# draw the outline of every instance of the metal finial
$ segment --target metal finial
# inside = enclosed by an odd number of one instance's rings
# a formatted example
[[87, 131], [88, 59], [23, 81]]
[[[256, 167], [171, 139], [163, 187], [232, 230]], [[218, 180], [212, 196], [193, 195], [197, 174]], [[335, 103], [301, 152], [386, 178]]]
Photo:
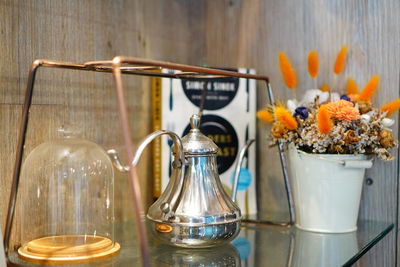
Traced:
[[192, 129], [199, 129], [200, 125], [201, 117], [197, 114], [195, 114], [191, 116], [190, 121], [190, 122]]

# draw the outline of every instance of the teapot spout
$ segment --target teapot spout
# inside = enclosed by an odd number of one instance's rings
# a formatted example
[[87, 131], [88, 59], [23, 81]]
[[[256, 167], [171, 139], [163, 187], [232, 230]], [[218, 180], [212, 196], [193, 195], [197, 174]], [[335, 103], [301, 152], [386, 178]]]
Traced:
[[113, 149], [108, 150], [107, 153], [110, 157], [113, 164], [116, 169], [122, 172], [128, 172], [131, 166], [135, 166], [137, 165], [144, 150], [154, 139], [162, 135], [169, 135], [172, 140], [174, 145], [172, 146], [174, 157], [172, 164], [173, 168], [180, 168], [184, 163], [184, 157], [183, 148], [181, 140], [179, 136], [173, 132], [165, 130], [160, 130], [152, 133], [145, 137], [139, 145], [131, 162], [129, 165], [122, 165], [119, 155], [117, 151]]
[[231, 198], [235, 203], [236, 199], [237, 191], [239, 178], [241, 167], [245, 155], [249, 148], [255, 141], [255, 139], [249, 139], [246, 144], [240, 151], [238, 160], [236, 164], [234, 175], [234, 178], [232, 188], [232, 193]]

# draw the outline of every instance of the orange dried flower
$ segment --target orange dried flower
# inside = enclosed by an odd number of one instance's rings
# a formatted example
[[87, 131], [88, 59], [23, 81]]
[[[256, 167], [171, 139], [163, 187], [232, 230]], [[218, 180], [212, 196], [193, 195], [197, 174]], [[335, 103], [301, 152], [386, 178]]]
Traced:
[[323, 84], [320, 89], [321, 91], [325, 92], [329, 92], [330, 90], [329, 86], [327, 84]]
[[359, 95], [357, 94], [349, 94], [351, 95], [347, 95], [351, 100], [352, 101], [357, 102], [359, 99]]
[[325, 134], [329, 134], [331, 131], [333, 127], [333, 124], [331, 120], [331, 116], [329, 111], [326, 105], [321, 105], [317, 112], [317, 121], [318, 129], [321, 133]]
[[309, 53], [308, 58], [308, 70], [309, 74], [312, 78], [316, 78], [318, 74], [318, 68], [319, 64], [318, 59], [318, 54], [316, 50], [313, 50]]
[[379, 135], [380, 139], [380, 144], [385, 148], [390, 148], [395, 146], [395, 143], [392, 132], [388, 130], [382, 130]]
[[279, 122], [275, 122], [277, 123], [274, 123], [271, 129], [271, 135], [275, 138], [280, 139], [278, 138], [283, 138], [284, 135], [289, 131], [283, 124]]
[[372, 106], [371, 102], [369, 101], [362, 100], [358, 100], [357, 102], [359, 111], [362, 115], [363, 114], [367, 113], [373, 109]]
[[297, 84], [297, 80], [296, 73], [291, 64], [289, 60], [284, 52], [280, 52], [279, 55], [279, 63], [282, 76], [288, 88], [293, 89], [295, 88]]
[[383, 112], [387, 112], [386, 116], [388, 117], [390, 116], [399, 109], [400, 109], [400, 98], [386, 104], [380, 108]]
[[265, 109], [263, 110], [261, 110], [257, 112], [257, 118], [265, 122], [270, 123], [274, 122], [274, 118], [273, 114], [269, 111]]
[[370, 80], [367, 84], [363, 90], [359, 95], [359, 99], [369, 101], [375, 92], [379, 82], [379, 75], [375, 74]]
[[347, 96], [355, 94], [358, 94], [358, 86], [355, 80], [351, 77], [349, 77], [347, 84], [346, 90], [346, 94]]
[[344, 100], [339, 100], [339, 101], [327, 103], [326, 106], [331, 116], [331, 117], [335, 118], [339, 120], [344, 120], [351, 121], [360, 119], [360, 115], [359, 111], [351, 102]]
[[339, 52], [336, 58], [335, 64], [334, 67], [334, 72], [337, 74], [341, 73], [344, 70], [345, 66], [347, 50], [348, 47], [347, 46], [343, 46], [341, 50]]
[[277, 120], [290, 130], [294, 130], [297, 129], [298, 125], [296, 120], [292, 115], [285, 107], [281, 106], [276, 106], [274, 110], [275, 116]]

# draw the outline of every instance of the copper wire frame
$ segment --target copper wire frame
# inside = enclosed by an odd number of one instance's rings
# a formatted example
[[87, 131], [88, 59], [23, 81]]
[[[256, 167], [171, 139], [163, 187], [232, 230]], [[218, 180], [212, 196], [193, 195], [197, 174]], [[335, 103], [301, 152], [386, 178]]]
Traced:
[[[42, 67], [57, 68], [112, 73], [114, 78], [118, 104], [120, 123], [121, 123], [124, 143], [126, 150], [126, 158], [133, 158], [133, 147], [131, 139], [128, 117], [121, 74], [125, 74], [167, 78], [186, 79], [207, 79], [233, 77], [259, 80], [265, 82], [267, 89], [270, 104], [274, 104], [274, 99], [271, 86], [267, 76], [250, 74], [174, 63], [139, 58], [116, 56], [113, 60], [99, 61], [92, 61], [81, 64], [59, 61], [40, 59], [35, 60], [30, 66], [27, 85], [23, 107], [18, 140], [16, 158], [13, 171], [12, 184], [4, 234], [4, 246], [8, 264], [12, 266], [17, 266], [9, 260], [9, 246], [17, 196], [23, 155], [29, 119], [29, 114], [37, 70]], [[141, 203], [141, 194], [139, 186], [139, 181], [136, 169], [133, 165], [129, 172], [133, 194], [133, 201], [137, 224], [137, 229], [143, 266], [150, 266], [149, 250], [145, 228], [144, 213]], [[286, 165], [286, 160], [282, 143], [278, 143], [278, 147], [287, 196], [289, 211], [289, 222], [277, 222], [257, 220], [244, 220], [253, 223], [269, 224], [283, 226], [289, 226], [293, 224], [295, 220], [294, 203]], [[176, 72], [163, 72], [159, 70], [173, 70]]]

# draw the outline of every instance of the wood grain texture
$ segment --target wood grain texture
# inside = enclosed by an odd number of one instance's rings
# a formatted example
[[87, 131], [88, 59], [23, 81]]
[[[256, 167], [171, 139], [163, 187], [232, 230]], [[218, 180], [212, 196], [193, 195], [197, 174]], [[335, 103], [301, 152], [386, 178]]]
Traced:
[[[200, 5], [195, 1], [129, 1], [125, 0], [107, 1], [54, 1], [48, 0], [26, 1], [14, 1], [2, 0], [0, 4], [0, 133], [3, 138], [0, 156], [0, 194], [4, 196], [0, 204], [1, 221], [4, 226], [20, 119], [29, 66], [35, 58], [40, 58], [78, 62], [107, 59], [120, 55], [143, 57], [187, 63], [195, 63], [204, 44], [200, 42], [193, 46], [187, 45], [189, 40], [202, 33], [195, 33], [201, 29], [197, 22], [202, 10], [190, 9]], [[81, 136], [97, 143], [106, 149], [115, 148], [123, 152], [113, 79], [110, 74], [84, 72], [43, 68], [38, 71], [24, 157], [36, 146], [57, 136], [57, 128], [65, 124], [73, 124], [79, 128]], [[132, 138], [135, 145], [151, 131], [151, 97], [150, 82], [148, 78], [134, 77], [124, 77], [125, 95], [131, 122]], [[133, 217], [130, 188], [127, 175], [116, 173], [115, 192], [115, 215], [117, 220], [127, 220]], [[152, 199], [150, 148], [147, 149], [140, 163], [139, 174], [144, 206], [148, 206]], [[17, 245], [21, 235], [21, 208], [18, 207], [12, 236]]]
[[[381, 75], [381, 81], [377, 94], [373, 99], [374, 104], [379, 105], [399, 97], [399, 84], [400, 62], [399, 45], [400, 37], [399, 22], [400, 2], [395, 0], [383, 1], [308, 1], [304, 0], [296, 1], [266, 1], [254, 0], [246, 1], [230, 1], [208, 2], [206, 10], [206, 56], [208, 65], [220, 66], [254, 67], [258, 73], [269, 75], [277, 100], [286, 100], [293, 95], [284, 85], [277, 63], [278, 51], [285, 51], [298, 72], [298, 84], [297, 95], [301, 96], [306, 89], [314, 87], [314, 83], [307, 73], [307, 53], [315, 48], [320, 54], [320, 72], [317, 84], [327, 83], [332, 87], [343, 89], [347, 77], [353, 76], [362, 87], [374, 73]], [[375, 166], [365, 174], [375, 180], [371, 186], [364, 186], [359, 218], [397, 222], [398, 204], [398, 160], [390, 162], [375, 161]], [[281, 171], [278, 164], [277, 148], [270, 149], [265, 136], [269, 130], [268, 126], [260, 124], [258, 126], [258, 173], [260, 200], [260, 210], [265, 218], [277, 220], [287, 219], [287, 208]], [[397, 228], [375, 248], [361, 259], [362, 266], [396, 266], [396, 256]], [[348, 64], [343, 76], [335, 78], [333, 74], [333, 66], [336, 54], [344, 44], [349, 46]], [[266, 104], [266, 90], [259, 90], [258, 103], [260, 107]], [[393, 132], [398, 136], [398, 129]], [[393, 129], [399, 128], [397, 123]]]

